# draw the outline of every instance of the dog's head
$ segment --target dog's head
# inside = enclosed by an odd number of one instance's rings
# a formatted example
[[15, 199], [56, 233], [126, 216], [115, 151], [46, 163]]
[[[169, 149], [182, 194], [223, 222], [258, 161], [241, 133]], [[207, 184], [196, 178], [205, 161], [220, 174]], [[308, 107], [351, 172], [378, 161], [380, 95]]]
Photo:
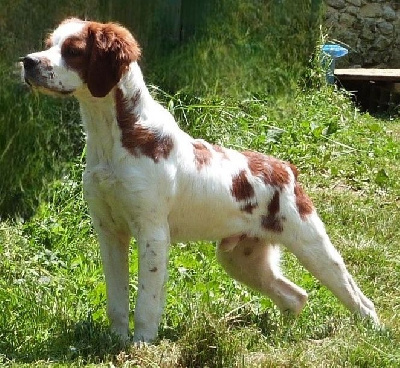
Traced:
[[43, 51], [29, 54], [22, 59], [24, 78], [27, 83], [33, 87], [46, 92], [66, 95], [71, 94], [86, 87], [94, 97], [105, 97], [118, 82], [123, 74], [129, 67], [130, 63], [139, 59], [140, 51], [138, 44], [128, 30], [114, 23], [108, 23], [104, 24], [76, 19], [67, 19], [58, 26], [49, 36], [46, 42], [47, 49]]

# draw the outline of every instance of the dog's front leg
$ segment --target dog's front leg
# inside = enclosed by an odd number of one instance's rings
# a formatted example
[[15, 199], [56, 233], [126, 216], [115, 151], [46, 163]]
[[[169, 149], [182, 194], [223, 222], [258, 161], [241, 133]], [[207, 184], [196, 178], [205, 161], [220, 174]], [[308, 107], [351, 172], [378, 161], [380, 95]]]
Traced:
[[112, 331], [119, 336], [122, 342], [127, 342], [129, 338], [129, 246], [130, 236], [119, 232], [115, 232], [105, 228], [99, 221], [93, 221], [99, 238], [100, 248], [103, 266], [103, 270], [105, 275], [107, 296], [107, 315], [110, 321]]
[[169, 239], [169, 234], [168, 225], [156, 228], [154, 227], [142, 232], [138, 238], [139, 263], [138, 286], [138, 292], [134, 318], [135, 324], [134, 329], [134, 342], [152, 342], [157, 336], [158, 328], [163, 311], [165, 299], [165, 285], [167, 278], [167, 270]]

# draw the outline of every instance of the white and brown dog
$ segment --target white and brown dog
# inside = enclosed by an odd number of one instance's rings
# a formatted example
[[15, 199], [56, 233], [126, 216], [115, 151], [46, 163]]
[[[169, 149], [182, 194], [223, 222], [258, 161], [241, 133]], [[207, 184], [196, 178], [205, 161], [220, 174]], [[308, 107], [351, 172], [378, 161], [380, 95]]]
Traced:
[[279, 268], [279, 250], [276, 244], [282, 244], [295, 254], [302, 264], [337, 296], [348, 309], [379, 323], [373, 304], [360, 290], [347, 270], [341, 257], [332, 245], [311, 201], [297, 181], [297, 170], [292, 164], [255, 152], [239, 152], [210, 144], [200, 139], [194, 139], [181, 130], [170, 113], [153, 99], [145, 85], [138, 63], [140, 48], [127, 29], [112, 23], [104, 24], [76, 19], [67, 19], [47, 38], [47, 50], [30, 54], [23, 58], [24, 76], [28, 84], [37, 89], [57, 95], [72, 95], [79, 100], [87, 144], [87, 165], [83, 177], [84, 193], [99, 240], [107, 288], [107, 312], [113, 330], [124, 340], [129, 339], [128, 259], [129, 243], [132, 236], [136, 238], [139, 254], [138, 294], [136, 303], [134, 340], [147, 342], [156, 338], [164, 303], [169, 243], [178, 241], [201, 240], [219, 241], [217, 256], [220, 263], [233, 278], [270, 297], [282, 311], [300, 312], [308, 299], [306, 292], [283, 276]]

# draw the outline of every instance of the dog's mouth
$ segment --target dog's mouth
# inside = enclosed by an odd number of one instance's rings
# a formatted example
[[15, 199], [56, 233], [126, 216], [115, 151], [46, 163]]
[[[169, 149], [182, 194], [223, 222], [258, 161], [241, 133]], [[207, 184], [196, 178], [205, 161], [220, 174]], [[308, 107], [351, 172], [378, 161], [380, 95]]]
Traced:
[[23, 78], [26, 85], [28, 85], [30, 89], [35, 90], [48, 95], [68, 96], [72, 94], [75, 90], [71, 90], [63, 89], [53, 88], [50, 86], [46, 85], [45, 81], [41, 81], [44, 83], [41, 83], [40, 79], [38, 82], [37, 78], [32, 78], [28, 76], [25, 74], [24, 78]]

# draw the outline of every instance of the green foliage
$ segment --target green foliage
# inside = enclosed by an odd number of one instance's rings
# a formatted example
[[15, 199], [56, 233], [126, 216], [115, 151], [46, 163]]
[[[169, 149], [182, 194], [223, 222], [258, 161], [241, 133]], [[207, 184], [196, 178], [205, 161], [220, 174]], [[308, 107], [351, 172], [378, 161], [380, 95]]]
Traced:
[[275, 94], [289, 91], [295, 87], [297, 82], [302, 75], [313, 51], [318, 32], [316, 19], [319, 15], [318, 7], [313, 8], [311, 1], [294, 2], [286, 1], [249, 1], [230, 0], [217, 2], [218, 5], [203, 31], [184, 45], [155, 59], [156, 63], [150, 63], [149, 71], [152, 79], [169, 91], [181, 91], [198, 95], [238, 96], [245, 97], [257, 94]]
[[[285, 253], [283, 267], [289, 277], [308, 290], [310, 298], [307, 308], [296, 321], [285, 320], [269, 300], [229, 279], [214, 259], [214, 244], [204, 243], [179, 244], [172, 247], [170, 258], [170, 277], [165, 315], [160, 330], [160, 343], [153, 347], [141, 349], [131, 348], [120, 354], [118, 344], [108, 332], [105, 311], [105, 290], [96, 240], [90, 229], [90, 222], [79, 184], [83, 166], [81, 159], [72, 161], [67, 172], [48, 187], [34, 216], [24, 223], [14, 224], [3, 221], [0, 231], [0, 251], [2, 255], [0, 286], [0, 350], [3, 361], [31, 363], [50, 359], [54, 362], [81, 364], [112, 361], [118, 365], [139, 366], [210, 366], [318, 366], [365, 365], [367, 361], [378, 367], [391, 367], [400, 364], [400, 353], [397, 347], [400, 341], [400, 332], [397, 296], [400, 291], [397, 281], [400, 276], [398, 264], [398, 182], [400, 147], [398, 121], [379, 120], [358, 112], [352, 105], [347, 95], [329, 88], [301, 91], [287, 98], [250, 99], [194, 98], [183, 94], [169, 95], [156, 88], [152, 91], [178, 118], [181, 126], [190, 133], [230, 147], [255, 149], [293, 161], [301, 168], [301, 176], [327, 225], [333, 241], [341, 251], [350, 269], [366, 292], [376, 303], [380, 316], [388, 327], [385, 331], [377, 331], [351, 317], [333, 296], [299, 265], [293, 256]], [[131, 305], [134, 306], [137, 275], [137, 252], [133, 243], [131, 258]]]
[[10, 68], [6, 67], [0, 63], [0, 77], [3, 81], [0, 85], [0, 172], [8, 175], [1, 175], [0, 182], [0, 217], [26, 217], [30, 215], [36, 206], [46, 194], [46, 186], [56, 177], [60, 176], [65, 165], [62, 163], [80, 154], [83, 146], [79, 116], [75, 102], [71, 100], [57, 100], [40, 96], [34, 95], [21, 85], [16, 84], [10, 77]]

